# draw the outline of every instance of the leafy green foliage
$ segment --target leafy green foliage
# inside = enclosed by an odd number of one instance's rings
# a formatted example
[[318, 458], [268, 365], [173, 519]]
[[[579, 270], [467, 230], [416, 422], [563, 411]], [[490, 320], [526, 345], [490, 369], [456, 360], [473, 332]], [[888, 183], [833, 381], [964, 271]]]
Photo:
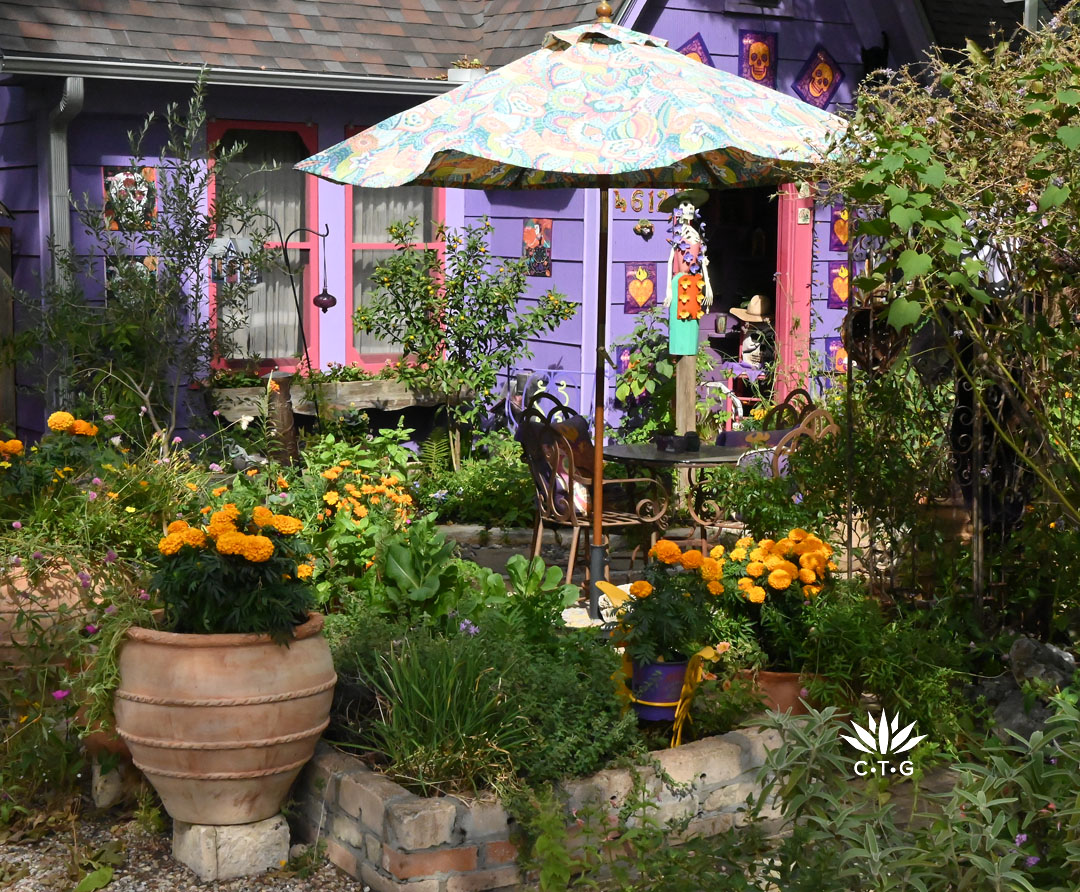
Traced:
[[[526, 264], [523, 259], [493, 259], [487, 245], [493, 227], [487, 221], [455, 232], [441, 226], [436, 239], [445, 243], [444, 251], [415, 248], [416, 220], [391, 225], [387, 234], [397, 250], [379, 265], [371, 278], [376, 290], [372, 302], [355, 312], [354, 323], [358, 329], [403, 346], [404, 357], [397, 367], [398, 378], [405, 384], [434, 392], [443, 398], [456, 438], [463, 426], [474, 425], [489, 413], [497, 399], [499, 375], [532, 355], [528, 340], [553, 330], [574, 316], [577, 307], [554, 292], [540, 296], [536, 304], [527, 307], [519, 302], [527, 289]], [[460, 448], [454, 450], [455, 467], [460, 459]]]
[[542, 558], [538, 557], [528, 560], [523, 555], [514, 555], [507, 561], [506, 570], [511, 590], [502, 598], [488, 600], [488, 606], [493, 607], [509, 628], [513, 636], [538, 642], [549, 641], [555, 631], [562, 627], [562, 611], [577, 602], [580, 590], [577, 586], [562, 583], [563, 573], [559, 566], [546, 567]]

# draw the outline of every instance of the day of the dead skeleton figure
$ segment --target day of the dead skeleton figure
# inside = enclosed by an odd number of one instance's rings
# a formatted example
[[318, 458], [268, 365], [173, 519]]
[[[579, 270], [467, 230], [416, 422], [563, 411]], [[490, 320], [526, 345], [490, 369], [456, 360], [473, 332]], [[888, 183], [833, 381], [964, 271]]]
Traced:
[[707, 201], [708, 195], [704, 190], [691, 189], [669, 197], [660, 206], [660, 211], [672, 212], [669, 264], [670, 275], [669, 286], [664, 305], [669, 311], [669, 353], [676, 356], [696, 355], [699, 347], [699, 321], [711, 306], [713, 297], [708, 272], [708, 263], [700, 229], [704, 227], [697, 210]]

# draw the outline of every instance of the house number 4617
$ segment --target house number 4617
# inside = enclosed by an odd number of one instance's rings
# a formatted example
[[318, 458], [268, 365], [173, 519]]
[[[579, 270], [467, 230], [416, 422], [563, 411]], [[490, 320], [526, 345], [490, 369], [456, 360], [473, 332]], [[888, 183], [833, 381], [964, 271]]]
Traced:
[[661, 203], [671, 194], [665, 190], [660, 191], [637, 189], [632, 192], [628, 204], [627, 199], [623, 197], [619, 189], [613, 190], [615, 209], [621, 212], [641, 213], [645, 208], [647, 195], [647, 209], [649, 213], [654, 213]]

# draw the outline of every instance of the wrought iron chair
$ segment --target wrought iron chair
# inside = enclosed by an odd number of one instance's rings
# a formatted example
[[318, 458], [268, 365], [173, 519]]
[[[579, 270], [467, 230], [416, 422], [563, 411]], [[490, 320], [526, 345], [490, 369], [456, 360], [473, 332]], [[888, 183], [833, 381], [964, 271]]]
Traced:
[[[545, 525], [571, 529], [570, 548], [566, 572], [567, 581], [571, 583], [579, 549], [580, 534], [584, 533], [587, 547], [593, 518], [592, 499], [593, 444], [586, 419], [547, 393], [541, 393], [532, 399], [524, 410], [517, 434], [536, 489], [536, 514], [531, 545], [531, 556], [539, 556]], [[608, 479], [603, 480], [603, 505], [602, 525], [606, 536], [609, 529], [650, 528], [650, 539], [655, 538], [655, 528], [664, 518], [668, 505], [667, 495], [658, 482], [649, 478], [630, 478]], [[636, 557], [636, 547], [631, 556], [631, 567]]]

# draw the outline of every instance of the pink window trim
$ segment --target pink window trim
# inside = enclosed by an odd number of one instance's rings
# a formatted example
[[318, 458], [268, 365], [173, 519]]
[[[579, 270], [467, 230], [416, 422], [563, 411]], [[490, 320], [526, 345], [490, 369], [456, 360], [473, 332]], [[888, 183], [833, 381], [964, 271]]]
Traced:
[[[778, 255], [776, 287], [776, 332], [778, 344], [778, 363], [774, 399], [780, 401], [792, 390], [806, 385], [809, 372], [814, 220], [814, 202], [813, 195], [801, 199], [794, 184], [783, 184], [781, 189], [778, 211]], [[805, 210], [809, 217], [809, 223], [798, 223], [799, 210]]]

